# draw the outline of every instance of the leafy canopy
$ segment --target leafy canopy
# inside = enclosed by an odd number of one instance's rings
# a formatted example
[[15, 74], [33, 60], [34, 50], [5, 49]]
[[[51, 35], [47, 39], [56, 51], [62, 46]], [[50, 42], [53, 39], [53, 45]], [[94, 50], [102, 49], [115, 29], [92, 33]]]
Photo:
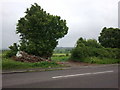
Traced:
[[52, 53], [54, 49], [58, 43], [57, 39], [64, 37], [64, 35], [66, 35], [68, 31], [68, 27], [66, 25], [66, 20], [61, 19], [61, 17], [59, 16], [51, 15], [45, 11], [36, 3], [29, 8], [28, 7], [25, 13], [27, 14], [19, 20], [18, 19], [17, 30], [17, 34], [19, 34], [21, 40], [20, 41], [19, 50], [24, 51], [30, 54], [32, 54], [38, 56], [44, 57], [46, 58], [51, 57]]
[[120, 49], [116, 48], [105, 48], [94, 39], [89, 39], [87, 40], [82, 38], [82, 37], [80, 38], [79, 38], [74, 49], [72, 51], [71, 55], [71, 59], [74, 61], [79, 61], [84, 62], [85, 58], [91, 57], [89, 58], [93, 57], [106, 58], [112, 59], [110, 58], [116, 59], [120, 59], [120, 54], [119, 56], [120, 52]]
[[120, 29], [118, 28], [107, 28], [105, 26], [100, 34], [99, 38], [99, 42], [100, 42], [102, 46], [109, 48], [120, 48]]
[[101, 48], [102, 46], [96, 41], [98, 40], [92, 39], [87, 39], [89, 40], [83, 39], [81, 36], [77, 41], [76, 45], [76, 49], [78, 47], [86, 47], [84, 46], [88, 47]]
[[89, 40], [83, 39], [81, 36], [77, 41], [75, 48], [72, 50], [71, 58], [78, 58], [82, 60], [82, 59], [86, 57], [96, 56], [98, 56], [94, 54], [96, 54], [96, 50], [99, 49], [103, 48], [102, 47], [95, 39], [87, 39]]

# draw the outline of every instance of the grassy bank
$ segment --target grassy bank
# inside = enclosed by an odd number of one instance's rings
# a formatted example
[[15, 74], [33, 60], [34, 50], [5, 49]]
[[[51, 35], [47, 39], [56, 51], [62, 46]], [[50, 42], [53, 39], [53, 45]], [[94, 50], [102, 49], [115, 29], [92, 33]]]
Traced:
[[67, 62], [69, 60], [83, 62], [87, 63], [102, 64], [111, 64], [120, 63], [120, 59], [110, 59], [106, 58], [94, 57], [87, 57], [83, 59], [77, 58], [71, 58], [70, 60], [70, 56], [72, 55], [69, 54], [67, 55], [63, 53], [61, 54], [57, 53], [53, 54], [52, 58], [51, 56], [52, 62], [46, 62], [46, 61], [34, 63], [22, 62], [15, 61], [10, 58], [6, 58], [5, 56], [6, 52], [2, 53], [4, 54], [0, 54], [0, 57], [3, 56], [2, 61], [2, 69], [5, 70], [10, 70], [21, 69], [36, 68], [43, 68], [58, 67], [62, 67], [64, 66], [56, 63], [59, 62]]
[[46, 62], [46, 61], [34, 63], [22, 62], [15, 61], [9, 58], [7, 59], [4, 58], [2, 61], [2, 68], [3, 70], [7, 70], [10, 69], [8, 70], [13, 69], [21, 69], [34, 68], [45, 68], [56, 67], [60, 67], [63, 65], [60, 65], [55, 62]]
[[81, 59], [75, 58], [71, 58], [73, 62], [74, 61], [83, 62], [87, 63], [96, 64], [113, 64], [120, 63], [120, 59], [114, 59], [106, 58], [92, 57], [88, 57], [86, 58]]
[[46, 61], [34, 63], [25, 62], [21, 62], [15, 61], [10, 58], [6, 58], [5, 56], [6, 52], [4, 52], [4, 53], [0, 55], [1, 58], [2, 56], [2, 69], [4, 70], [8, 70], [21, 69], [35, 68], [46, 68], [59, 67], [63, 67], [63, 65], [59, 64], [57, 64], [57, 61], [62, 61], [67, 60], [68, 57], [63, 56], [65, 57], [52, 57], [53, 61], [52, 59], [52, 62], [46, 62]]

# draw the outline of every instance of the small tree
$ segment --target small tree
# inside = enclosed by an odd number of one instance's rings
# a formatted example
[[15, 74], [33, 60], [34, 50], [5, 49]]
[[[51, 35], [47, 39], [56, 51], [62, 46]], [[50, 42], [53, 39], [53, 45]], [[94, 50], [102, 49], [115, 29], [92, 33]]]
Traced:
[[81, 37], [77, 40], [76, 47], [72, 50], [71, 57], [73, 60], [74, 58], [76, 62], [77, 58], [80, 62], [81, 61], [85, 58], [88, 57], [96, 56], [96, 51], [103, 48], [97, 41], [98, 40], [92, 39], [87, 39], [89, 40], [84, 39]]
[[89, 40], [84, 39], [81, 37], [77, 40], [76, 47], [84, 47], [84, 46], [88, 47], [101, 48], [102, 46], [96, 41], [98, 40], [92, 39], [87, 39]]
[[18, 50], [19, 45], [16, 44], [18, 43], [12, 43], [14, 44], [9, 47], [11, 49], [7, 52], [6, 57], [10, 57], [15, 56]]
[[107, 28], [105, 26], [100, 34], [99, 38], [99, 42], [100, 42], [102, 46], [110, 48], [120, 48], [120, 29], [118, 28]]
[[26, 14], [22, 19], [21, 17], [19, 21], [18, 19], [17, 30], [17, 34], [21, 35], [20, 36], [20, 50], [23, 51], [27, 52], [28, 54], [32, 54], [38, 56], [42, 56], [40, 57], [46, 58], [51, 57], [52, 53], [54, 49], [58, 43], [58, 39], [64, 37], [64, 35], [66, 35], [68, 31], [68, 27], [66, 25], [66, 20], [63, 20], [59, 17], [61, 16], [57, 16], [51, 15], [42, 9], [39, 5], [35, 3], [35, 4], [30, 7], [32, 8], [27, 9]]

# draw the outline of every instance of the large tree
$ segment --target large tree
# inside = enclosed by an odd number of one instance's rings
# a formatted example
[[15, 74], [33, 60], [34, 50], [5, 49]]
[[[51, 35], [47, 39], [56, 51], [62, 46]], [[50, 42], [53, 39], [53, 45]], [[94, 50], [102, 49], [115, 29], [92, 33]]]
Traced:
[[17, 30], [16, 29], [18, 35], [19, 33], [21, 41], [20, 42], [19, 49], [28, 53], [31, 54], [45, 58], [51, 57], [52, 53], [54, 49], [58, 43], [58, 39], [64, 37], [64, 35], [66, 35], [68, 31], [68, 27], [66, 25], [66, 20], [62, 20], [60, 16], [52, 15], [51, 15], [42, 9], [39, 5], [36, 3], [29, 8], [28, 7], [25, 13], [27, 14], [19, 20], [18, 19]]
[[120, 29], [118, 28], [107, 28], [105, 26], [100, 34], [99, 38], [99, 42], [100, 42], [102, 46], [109, 48], [120, 48]]

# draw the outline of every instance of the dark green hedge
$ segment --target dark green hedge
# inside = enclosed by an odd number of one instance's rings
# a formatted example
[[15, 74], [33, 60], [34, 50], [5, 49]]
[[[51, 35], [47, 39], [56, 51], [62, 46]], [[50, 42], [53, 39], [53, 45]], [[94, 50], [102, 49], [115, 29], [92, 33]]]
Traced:
[[82, 60], [84, 58], [89, 57], [93, 57], [106, 58], [120, 59], [120, 49], [114, 48], [96, 48], [88, 47], [84, 46], [86, 47], [77, 47], [73, 49], [71, 56], [71, 58], [78, 58]]

